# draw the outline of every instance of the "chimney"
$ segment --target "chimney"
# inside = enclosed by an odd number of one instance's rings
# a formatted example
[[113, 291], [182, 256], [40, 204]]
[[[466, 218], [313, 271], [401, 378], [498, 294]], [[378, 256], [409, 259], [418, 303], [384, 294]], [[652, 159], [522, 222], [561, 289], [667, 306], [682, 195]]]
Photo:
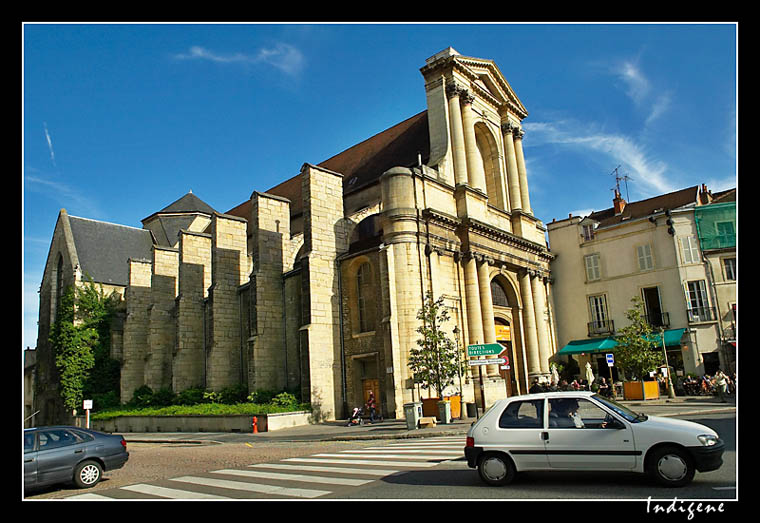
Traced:
[[704, 205], [712, 202], [712, 196], [711, 191], [709, 191], [706, 184], [702, 184], [699, 193], [699, 200], [698, 204]]
[[622, 198], [620, 192], [616, 188], [615, 193], [615, 197], [613, 200], [614, 211], [615, 215], [623, 214], [622, 213], [626, 205], [626, 201]]

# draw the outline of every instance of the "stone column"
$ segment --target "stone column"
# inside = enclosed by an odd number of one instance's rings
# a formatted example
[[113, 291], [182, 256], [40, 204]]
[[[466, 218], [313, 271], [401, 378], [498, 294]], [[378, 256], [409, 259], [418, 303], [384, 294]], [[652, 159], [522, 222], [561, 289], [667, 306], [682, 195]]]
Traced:
[[467, 167], [465, 151], [465, 141], [462, 120], [462, 114], [459, 95], [461, 88], [453, 83], [446, 85], [446, 92], [448, 99], [450, 129], [452, 140], [452, 150], [454, 162], [455, 185], [463, 185], [468, 183], [467, 174]]
[[504, 144], [507, 168], [507, 175], [509, 191], [509, 198], [510, 210], [522, 209], [522, 203], [520, 187], [520, 182], [515, 149], [515, 145], [513, 135], [514, 126], [510, 123], [502, 124], [502, 129], [504, 140]]
[[[486, 257], [482, 257], [477, 268], [481, 310], [483, 329], [483, 343], [496, 343], [493, 304], [490, 286], [489, 267], [489, 262]], [[488, 378], [499, 376], [499, 372], [498, 365], [487, 365], [486, 370]]]
[[472, 112], [472, 104], [474, 97], [468, 93], [463, 93], [460, 97], [462, 101], [462, 116], [468, 176], [470, 186], [487, 194], [485, 175], [475, 135], [474, 120]]
[[149, 351], [145, 366], [145, 383], [155, 391], [172, 386], [172, 358], [175, 347], [176, 324], [174, 316], [178, 274], [179, 256], [177, 249], [154, 246], [153, 251], [152, 276], [151, 283], [152, 294], [148, 317], [148, 339]]
[[211, 227], [212, 245], [212, 282], [208, 302], [209, 334], [209, 345], [207, 375], [207, 385], [210, 390], [219, 391], [230, 386], [244, 383], [243, 370], [243, 349], [241, 337], [240, 298], [237, 290], [248, 278], [247, 243], [247, 220], [235, 216], [216, 214], [212, 217]]
[[145, 361], [147, 356], [149, 328], [148, 309], [151, 303], [151, 282], [152, 264], [150, 260], [128, 259], [128, 284], [125, 291], [126, 313], [123, 335], [123, 362], [121, 372], [121, 379], [120, 402], [125, 403], [131, 400], [135, 390], [145, 384]]
[[523, 306], [522, 310], [523, 324], [526, 344], [525, 351], [527, 358], [528, 380], [528, 387], [534, 376], [541, 374], [539, 351], [539, 344], [536, 329], [536, 325], [533, 295], [531, 288], [531, 276], [527, 270], [523, 270], [519, 275], [520, 290]]
[[482, 318], [478, 276], [477, 263], [471, 252], [463, 257], [464, 264], [465, 286], [468, 338], [468, 344], [484, 343], [483, 322]]
[[176, 301], [177, 345], [173, 360], [172, 387], [175, 392], [181, 392], [187, 389], [205, 387], [206, 331], [204, 309], [205, 311], [204, 299], [211, 283], [211, 235], [181, 230], [179, 234], [179, 275], [178, 296]]
[[539, 350], [540, 370], [542, 374], [549, 374], [549, 359], [551, 355], [549, 347], [549, 340], [547, 327], [546, 304], [546, 296], [543, 278], [540, 274], [536, 274], [531, 280], [531, 284], [534, 306], [536, 322], [536, 329], [538, 340]]
[[514, 134], [515, 151], [520, 183], [520, 191], [522, 206], [522, 211], [528, 214], [532, 214], [529, 198], [529, 193], [526, 168], [522, 144], [522, 138], [525, 132], [520, 129], [515, 129]]

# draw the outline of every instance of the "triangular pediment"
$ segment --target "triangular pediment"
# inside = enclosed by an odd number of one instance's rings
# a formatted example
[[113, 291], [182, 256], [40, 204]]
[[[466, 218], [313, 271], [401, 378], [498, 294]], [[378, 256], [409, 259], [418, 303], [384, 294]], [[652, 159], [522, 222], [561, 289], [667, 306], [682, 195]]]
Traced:
[[470, 78], [471, 84], [479, 89], [478, 93], [497, 105], [506, 105], [521, 118], [527, 117], [527, 111], [502, 73], [492, 60], [482, 59], [458, 55], [453, 58], [459, 72], [464, 73]]

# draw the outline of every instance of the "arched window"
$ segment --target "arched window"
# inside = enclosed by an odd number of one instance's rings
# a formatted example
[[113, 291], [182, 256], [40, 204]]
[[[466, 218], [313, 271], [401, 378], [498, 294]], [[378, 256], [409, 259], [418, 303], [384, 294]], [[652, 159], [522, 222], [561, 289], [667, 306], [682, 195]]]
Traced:
[[503, 288], [496, 280], [492, 280], [490, 286], [491, 286], [491, 290], [493, 305], [504, 307], [510, 307], [507, 296]]
[[373, 301], [372, 296], [372, 269], [370, 263], [366, 262], [361, 264], [357, 272], [356, 280], [357, 286], [357, 297], [359, 328], [359, 332], [368, 332], [374, 330], [374, 317], [372, 305]]

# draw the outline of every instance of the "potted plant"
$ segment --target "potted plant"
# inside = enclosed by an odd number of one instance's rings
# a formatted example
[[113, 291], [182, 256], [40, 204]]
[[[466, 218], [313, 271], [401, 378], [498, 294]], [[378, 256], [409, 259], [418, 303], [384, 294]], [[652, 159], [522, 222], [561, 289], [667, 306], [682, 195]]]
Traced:
[[644, 381], [645, 377], [664, 363], [662, 352], [657, 350], [653, 341], [651, 328], [646, 320], [643, 302], [639, 297], [632, 298], [633, 307], [626, 312], [626, 317], [629, 321], [629, 325], [620, 329], [620, 333], [614, 337], [617, 343], [615, 350], [615, 359], [617, 364], [624, 369], [626, 374], [637, 379], [624, 382], [624, 393], [625, 399], [651, 399], [659, 397], [659, 388], [656, 381]]
[[442, 327], [450, 320], [449, 313], [443, 302], [443, 296], [435, 301], [429, 291], [425, 297], [422, 308], [418, 311], [417, 318], [423, 323], [415, 330], [421, 336], [417, 340], [417, 346], [410, 350], [408, 365], [422, 388], [429, 391], [434, 390], [437, 395], [423, 400], [423, 416], [438, 416], [438, 403], [445, 400], [443, 394], [445, 388], [455, 383], [455, 378], [465, 370], [455, 343], [448, 336]]

